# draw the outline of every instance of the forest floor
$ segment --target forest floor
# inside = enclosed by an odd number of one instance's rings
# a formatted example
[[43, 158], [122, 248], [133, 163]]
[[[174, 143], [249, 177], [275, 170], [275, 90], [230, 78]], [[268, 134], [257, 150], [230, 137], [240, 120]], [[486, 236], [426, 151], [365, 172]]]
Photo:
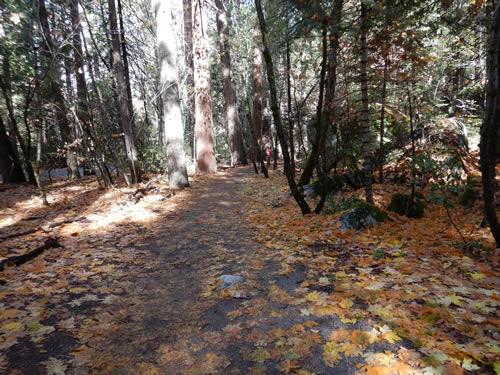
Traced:
[[[191, 187], [175, 193], [160, 183], [135, 204], [128, 198], [133, 189], [125, 188], [99, 191], [95, 182], [73, 183], [62, 181], [48, 186], [49, 207], [42, 206], [33, 188], [22, 186], [0, 191], [0, 260], [19, 255], [44, 244], [49, 239], [58, 244], [20, 266], [7, 265], [0, 275], [0, 373], [11, 374], [340, 374], [500, 374], [500, 302], [498, 256], [488, 229], [479, 227], [482, 220], [480, 203], [470, 210], [457, 205], [452, 212], [455, 222], [469, 241], [481, 242], [482, 250], [464, 251], [457, 245], [461, 239], [441, 207], [429, 204], [423, 219], [414, 220], [392, 214], [390, 220], [361, 232], [341, 231], [338, 221], [340, 213], [302, 216], [288, 192], [285, 179], [279, 171], [272, 171], [269, 179], [254, 175], [249, 167], [228, 170], [211, 177], [195, 177]], [[393, 185], [375, 185], [376, 204], [386, 208], [393, 193], [404, 188]], [[221, 275], [240, 276], [241, 280], [224, 289]], [[340, 194], [346, 199], [357, 192], [345, 191]]]

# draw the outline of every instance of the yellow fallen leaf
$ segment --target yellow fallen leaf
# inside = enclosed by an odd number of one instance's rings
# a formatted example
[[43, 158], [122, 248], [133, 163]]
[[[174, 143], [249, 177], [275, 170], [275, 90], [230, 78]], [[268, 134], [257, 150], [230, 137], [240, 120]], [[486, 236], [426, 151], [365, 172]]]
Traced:
[[384, 339], [394, 345], [395, 341], [398, 341], [402, 339], [393, 331], [388, 331], [390, 332], [385, 333], [383, 337]]
[[349, 299], [344, 299], [339, 303], [340, 307], [345, 308], [343, 309], [348, 309], [352, 307], [353, 305], [353, 301]]
[[476, 280], [480, 280], [484, 278], [485, 276], [486, 275], [476, 272], [472, 273], [473, 272], [468, 273], [468, 274], [472, 279]]
[[9, 331], [19, 331], [23, 329], [24, 327], [23, 323], [19, 322], [13, 322], [3, 326], [2, 329]]
[[69, 292], [77, 294], [79, 293], [83, 293], [87, 291], [87, 289], [85, 288], [80, 288], [76, 287], [78, 288], [71, 288], [69, 291]]
[[451, 303], [458, 306], [462, 306], [461, 305], [463, 298], [464, 297], [458, 296], [457, 297], [456, 293], [453, 293], [453, 295], [451, 297]]

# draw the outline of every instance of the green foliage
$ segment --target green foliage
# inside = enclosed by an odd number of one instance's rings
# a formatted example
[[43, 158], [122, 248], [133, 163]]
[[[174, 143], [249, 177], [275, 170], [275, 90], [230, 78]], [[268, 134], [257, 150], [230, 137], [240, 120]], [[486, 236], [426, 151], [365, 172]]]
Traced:
[[152, 173], [161, 173], [165, 171], [165, 163], [166, 157], [165, 152], [163, 148], [156, 144], [146, 144], [141, 154], [142, 158], [143, 167], [144, 171]]
[[374, 258], [377, 259], [381, 259], [386, 257], [385, 251], [384, 248], [377, 248], [374, 253]]
[[411, 201], [411, 196], [407, 194], [399, 193], [395, 193], [392, 197], [390, 205], [388, 207], [389, 210], [398, 213], [396, 214], [407, 216], [411, 218], [419, 218], [423, 217], [425, 207], [425, 203], [421, 200], [424, 196], [420, 193], [419, 195], [421, 198], [417, 197], [417, 194], [415, 194], [415, 199], [413, 203]]
[[332, 214], [338, 212], [344, 211], [348, 209], [353, 206], [353, 204], [360, 202], [362, 202], [360, 198], [356, 196], [353, 196], [349, 198], [340, 197], [340, 200], [336, 200], [333, 195], [330, 195], [328, 199], [327, 198], [328, 208], [323, 212], [326, 214]]
[[387, 217], [387, 213], [378, 207], [370, 203], [364, 201], [360, 201], [355, 203], [351, 205], [350, 209], [355, 209], [374, 212], [376, 216], [376, 220], [379, 222], [383, 222]]
[[474, 179], [470, 176], [467, 176], [467, 177], [463, 192], [459, 195], [459, 203], [468, 208], [472, 208], [476, 199], [477, 199], [478, 195], [477, 191], [474, 190], [475, 183]]

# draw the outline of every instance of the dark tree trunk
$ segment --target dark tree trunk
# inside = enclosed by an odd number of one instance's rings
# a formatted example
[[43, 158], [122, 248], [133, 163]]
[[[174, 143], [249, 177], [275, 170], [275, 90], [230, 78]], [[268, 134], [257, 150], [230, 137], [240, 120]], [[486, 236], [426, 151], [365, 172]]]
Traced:
[[24, 174], [17, 156], [13, 148], [8, 135], [4, 126], [2, 117], [0, 115], [0, 175], [2, 175], [3, 183], [22, 182], [26, 182]]
[[73, 145], [73, 138], [70, 123], [67, 117], [67, 107], [65, 101], [57, 67], [57, 56], [55, 56], [55, 47], [52, 38], [52, 36], [48, 21], [48, 17], [45, 4], [45, 0], [39, 0], [38, 15], [44, 38], [44, 45], [42, 49], [42, 56], [45, 58], [46, 68], [45, 76], [48, 83], [47, 88], [42, 97], [50, 99], [55, 111], [57, 120], [61, 133], [62, 139], [65, 144], [66, 150], [66, 160], [70, 179], [76, 179], [80, 177], [76, 155]]
[[386, 95], [387, 74], [388, 66], [388, 57], [386, 51], [384, 51], [384, 68], [383, 77], [382, 98], [381, 109], [380, 122], [379, 145], [379, 183], [382, 184], [384, 180], [383, 169], [385, 162], [385, 154], [383, 138], [384, 138], [384, 119], [385, 115]]
[[500, 2], [494, 11], [491, 23], [491, 28], [487, 60], [487, 71], [488, 83], [486, 91], [486, 112], [483, 124], [481, 129], [480, 152], [480, 157], [482, 177], [484, 206], [484, 213], [490, 227], [493, 236], [498, 247], [500, 247], [500, 226], [496, 212], [495, 199], [495, 169], [497, 162], [497, 154], [500, 118]]
[[99, 142], [93, 141], [92, 130], [92, 115], [88, 101], [88, 91], [84, 73], [84, 64], [81, 37], [81, 32], [80, 17], [78, 8], [79, 0], [71, 0], [71, 14], [73, 30], [74, 65], [77, 87], [77, 119], [85, 147], [89, 152], [91, 158], [96, 170], [96, 175], [102, 177], [105, 187], [109, 188], [112, 184], [112, 178], [106, 166], [102, 160], [103, 151]]
[[369, 120], [368, 93], [368, 77], [367, 73], [368, 67], [367, 39], [368, 27], [368, 19], [365, 1], [361, 0], [360, 33], [360, 50], [361, 54], [360, 59], [361, 99], [362, 104], [361, 119], [363, 139], [363, 147], [364, 165], [363, 165], [365, 192], [365, 198], [368, 203], [373, 203], [373, 190], [372, 183], [373, 159], [372, 138]]
[[[19, 143], [24, 158], [24, 162], [30, 184], [36, 185], [36, 180], [30, 158], [31, 158], [31, 149], [30, 142], [25, 143], [19, 131], [12, 101], [11, 96], [10, 73], [8, 56], [6, 54], [3, 59], [3, 68], [2, 73], [0, 76], [0, 84], [7, 109], [9, 126], [10, 133], [14, 133], [15, 137]], [[11, 143], [14, 153], [15, 149], [16, 143]]]
[[288, 150], [287, 139], [281, 121], [281, 116], [278, 101], [274, 71], [274, 67], [271, 54], [269, 49], [267, 33], [267, 29], [260, 0], [255, 0], [256, 8], [258, 16], [262, 37], [262, 41], [264, 49], [264, 57], [266, 65], [267, 76], [271, 95], [271, 108], [278, 138], [279, 138], [283, 154], [285, 173], [293, 196], [301, 210], [302, 214], [306, 214], [310, 213], [310, 208], [296, 185], [292, 170], [291, 162]]
[[187, 68], [186, 85], [188, 89], [187, 92], [187, 103], [186, 126], [185, 133], [188, 137], [188, 141], [191, 151], [191, 155], [194, 159], [196, 155], [194, 145], [195, 112], [194, 78], [193, 45], [193, 34], [192, 11], [192, 0], [183, 0], [184, 37], [185, 64]]
[[128, 101], [127, 87], [121, 51], [120, 40], [120, 33], [118, 27], [116, 15], [115, 0], [108, 0], [109, 23], [110, 29], [112, 52], [112, 58], [114, 75], [116, 82], [116, 92], [119, 109], [119, 113], [121, 126], [124, 133], [125, 145], [128, 159], [130, 166], [130, 170], [133, 183], [137, 183], [140, 179], [140, 167], [138, 161], [138, 154], [134, 142], [132, 127], [132, 119], [133, 115], [130, 111]]
[[122, 8], [121, 0], [117, 0], [120, 32], [120, 39], [122, 50], [123, 61], [124, 73], [127, 91], [127, 101], [129, 109], [129, 113], [131, 114], [131, 122], [132, 120], [131, 126], [134, 130], [134, 123], [132, 98], [131, 89], [130, 76], [130, 72], [128, 58], [127, 46], [125, 36], [125, 31], [123, 19]]
[[232, 70], [230, 52], [228, 21], [228, 16], [224, 7], [222, 0], [215, 0], [215, 4], [217, 9], [217, 27], [219, 39], [219, 48], [222, 70], [222, 75], [226, 108], [227, 121], [229, 144], [231, 155], [231, 165], [247, 164], [246, 156], [243, 144], [242, 135], [235, 90], [234, 89], [232, 79]]
[[287, 39], [286, 48], [286, 58], [287, 70], [286, 74], [287, 82], [287, 100], [288, 122], [289, 137], [290, 155], [291, 161], [293, 174], [295, 177], [295, 156], [294, 133], [294, 124], [292, 116], [292, 108], [291, 85], [291, 72], [290, 49], [290, 43]]
[[261, 37], [258, 25], [256, 25], [254, 31], [254, 44], [253, 67], [253, 106], [252, 113], [253, 127], [257, 142], [258, 149], [254, 148], [252, 155], [253, 159], [257, 161], [259, 151], [262, 147], [261, 143], [262, 135], [262, 57], [260, 47], [260, 39]]

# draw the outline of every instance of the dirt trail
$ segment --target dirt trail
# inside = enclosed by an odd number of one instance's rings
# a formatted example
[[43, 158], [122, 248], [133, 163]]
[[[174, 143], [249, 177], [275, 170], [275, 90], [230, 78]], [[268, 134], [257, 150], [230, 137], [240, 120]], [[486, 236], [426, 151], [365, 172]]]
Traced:
[[[168, 201], [169, 209], [152, 205], [159, 214], [149, 228], [122, 232], [124, 246], [78, 248], [66, 255], [51, 250], [42, 256], [45, 266], [27, 265], [21, 272], [39, 272], [40, 285], [31, 281], [24, 286], [21, 274], [12, 274], [6, 287], [8, 292], [1, 305], [7, 307], [3, 332], [11, 332], [0, 345], [9, 349], [0, 354], [0, 373], [13, 374], [221, 374], [360, 374], [373, 373], [424, 374], [432, 372], [420, 371], [425, 365], [413, 342], [405, 338], [402, 330], [392, 331], [389, 320], [394, 311], [381, 290], [387, 285], [396, 285], [393, 294], [400, 293], [399, 279], [390, 278], [396, 266], [373, 257], [373, 251], [352, 246], [348, 251], [336, 242], [313, 242], [297, 236], [297, 243], [281, 238], [280, 225], [268, 220], [250, 222], [246, 216], [270, 211], [278, 199], [290, 201], [288, 195], [275, 190], [258, 199], [247, 191], [254, 184], [252, 168], [237, 168], [200, 181]], [[243, 281], [223, 290], [220, 275], [240, 276]], [[285, 211], [286, 205], [271, 210], [301, 221], [301, 214]], [[420, 307], [413, 294], [404, 301], [408, 309]], [[257, 193], [262, 194], [265, 184], [259, 175]], [[411, 324], [406, 314], [399, 324]], [[28, 323], [18, 323], [21, 312]], [[417, 282], [404, 288], [420, 287]], [[376, 301], [388, 307], [379, 308]]]

